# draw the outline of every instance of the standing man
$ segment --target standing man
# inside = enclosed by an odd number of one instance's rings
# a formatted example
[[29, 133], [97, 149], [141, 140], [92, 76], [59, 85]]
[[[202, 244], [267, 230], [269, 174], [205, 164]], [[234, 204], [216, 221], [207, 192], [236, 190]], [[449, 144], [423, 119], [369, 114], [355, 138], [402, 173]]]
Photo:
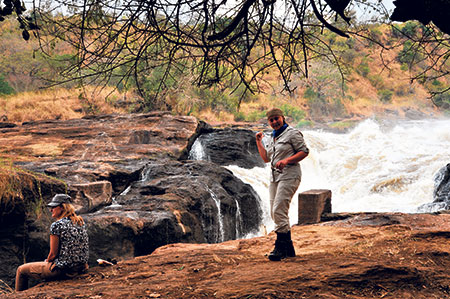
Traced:
[[288, 125], [285, 121], [283, 111], [277, 108], [273, 108], [266, 113], [269, 124], [273, 130], [270, 140], [267, 145], [262, 144], [263, 133], [259, 131], [256, 135], [256, 141], [258, 150], [261, 157], [265, 163], [271, 163], [270, 187], [269, 185], [271, 217], [275, 223], [275, 230], [277, 237], [273, 251], [269, 255], [270, 261], [279, 261], [285, 257], [295, 257], [295, 250], [291, 238], [289, 218], [289, 209], [292, 198], [299, 186], [301, 179], [301, 170], [299, 162], [308, 156], [309, 150], [304, 141], [302, 133], [298, 130]]

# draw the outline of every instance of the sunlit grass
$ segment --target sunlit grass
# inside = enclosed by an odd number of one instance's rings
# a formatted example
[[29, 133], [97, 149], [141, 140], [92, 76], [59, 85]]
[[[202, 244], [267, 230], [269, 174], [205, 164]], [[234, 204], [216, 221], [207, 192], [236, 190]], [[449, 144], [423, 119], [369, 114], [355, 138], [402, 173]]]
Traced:
[[27, 199], [24, 193], [31, 191], [36, 194], [28, 204], [31, 204], [31, 211], [38, 215], [40, 214], [40, 208], [43, 202], [41, 190], [41, 185], [40, 181], [47, 179], [48, 180], [52, 180], [64, 184], [67, 191], [67, 184], [62, 180], [48, 176], [44, 174], [34, 172], [20, 168], [14, 165], [14, 161], [12, 157], [5, 155], [0, 155], [0, 208], [0, 216], [14, 208], [17, 203], [22, 202]]
[[124, 98], [124, 95], [117, 92], [112, 87], [100, 89], [89, 88], [83, 91], [79, 89], [55, 89], [36, 92], [25, 92], [10, 96], [0, 96], [0, 116], [3, 121], [14, 122], [19, 123], [27, 121], [33, 121], [49, 119], [59, 119], [64, 120], [82, 117], [89, 114], [127, 113], [126, 108], [117, 107], [113, 104]]

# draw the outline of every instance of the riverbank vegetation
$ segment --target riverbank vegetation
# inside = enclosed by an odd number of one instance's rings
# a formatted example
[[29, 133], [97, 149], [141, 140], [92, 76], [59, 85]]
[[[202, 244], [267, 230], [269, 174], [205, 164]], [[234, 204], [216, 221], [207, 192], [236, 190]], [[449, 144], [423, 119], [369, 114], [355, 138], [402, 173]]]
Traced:
[[[74, 50], [68, 43], [54, 41], [46, 55], [39, 51], [38, 41], [32, 38], [24, 42], [14, 20], [9, 19], [0, 23], [0, 38], [4, 54], [0, 61], [0, 116], [2, 121], [21, 122], [45, 119], [70, 119], [92, 114], [142, 112], [153, 110], [169, 110], [176, 114], [193, 115], [210, 122], [221, 121], [243, 121], [254, 122], [264, 118], [264, 111], [271, 106], [282, 106], [294, 124], [309, 125], [315, 122], [333, 122], [349, 119], [360, 119], [374, 115], [386, 113], [402, 117], [410, 110], [429, 116], [448, 112], [450, 108], [450, 91], [445, 91], [450, 84], [448, 76], [419, 76], [432, 68], [430, 64], [412, 42], [411, 37], [423, 36], [428, 29], [419, 23], [409, 22], [392, 26], [379, 24], [367, 27], [371, 40], [361, 39], [357, 37], [344, 38], [332, 32], [323, 31], [323, 38], [333, 50], [340, 62], [340, 68], [327, 60], [310, 62], [308, 79], [300, 74], [292, 76], [290, 83], [291, 93], [282, 92], [284, 83], [276, 73], [267, 71], [259, 87], [261, 93], [253, 94], [239, 84], [238, 78], [231, 77], [220, 85], [207, 88], [194, 85], [191, 72], [186, 68], [169, 74], [162, 68], [155, 67], [139, 82], [141, 93], [136, 92], [136, 82], [109, 81], [109, 85], [100, 87], [86, 86], [75, 80], [65, 80], [64, 73], [71, 60], [75, 59]], [[411, 81], [412, 76], [417, 80]]]

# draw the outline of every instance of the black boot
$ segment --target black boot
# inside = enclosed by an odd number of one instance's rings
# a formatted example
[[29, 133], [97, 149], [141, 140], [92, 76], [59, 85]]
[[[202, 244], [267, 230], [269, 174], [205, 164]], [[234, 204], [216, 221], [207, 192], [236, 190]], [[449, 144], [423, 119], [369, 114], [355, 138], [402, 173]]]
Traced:
[[285, 244], [286, 256], [289, 257], [294, 257], [296, 256], [295, 251], [292, 240], [291, 239], [291, 232], [290, 230], [287, 234], [287, 239]]
[[275, 242], [275, 247], [272, 252], [271, 251], [268, 257], [270, 261], [279, 261], [282, 259], [287, 257], [286, 244], [287, 239], [288, 237], [287, 233], [278, 233], [277, 231], [277, 238]]

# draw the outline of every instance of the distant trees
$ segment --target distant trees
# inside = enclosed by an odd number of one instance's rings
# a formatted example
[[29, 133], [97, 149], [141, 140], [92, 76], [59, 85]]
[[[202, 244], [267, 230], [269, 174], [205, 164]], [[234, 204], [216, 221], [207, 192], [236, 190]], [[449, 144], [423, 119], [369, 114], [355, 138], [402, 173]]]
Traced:
[[146, 75], [152, 73], [157, 69], [163, 82], [177, 81], [179, 72], [188, 72], [193, 84], [201, 86], [223, 86], [224, 81], [236, 78], [241, 86], [252, 92], [260, 90], [266, 73], [276, 71], [284, 83], [284, 89], [290, 91], [290, 83], [292, 75], [308, 76], [308, 61], [326, 60], [335, 65], [340, 64], [339, 59], [322, 36], [323, 30], [330, 30], [340, 36], [356, 35], [365, 38], [363, 31], [357, 26], [350, 27], [348, 16], [353, 9], [377, 10], [377, 15], [387, 19], [387, 12], [379, 2], [366, 0], [353, 1], [347, 0], [306, 0], [296, 1], [248, 0], [232, 3], [226, 1], [208, 0], [169, 1], [162, 0], [139, 1], [74, 0], [70, 1], [52, 1], [48, 8], [42, 6], [42, 2], [36, 2], [35, 17], [37, 25], [42, 29], [37, 31], [44, 52], [54, 40], [62, 40], [73, 45], [77, 53], [77, 60], [61, 74], [66, 80], [81, 79], [86, 83], [103, 84], [114, 82], [121, 86], [136, 85], [143, 95], [154, 98], [148, 100], [155, 101], [158, 93], [145, 93]]
[[[308, 77], [310, 62], [324, 61], [335, 66], [343, 79], [342, 60], [323, 33], [330, 32], [337, 36], [371, 40], [383, 49], [390, 47], [381, 43], [376, 35], [356, 19], [355, 12], [373, 22], [386, 22], [390, 16], [379, 0], [259, 0], [245, 0], [231, 3], [225, 0], [188, 0], [184, 1], [150, 0], [82, 0], [39, 1], [35, 0], [31, 15], [24, 17], [22, 7], [16, 11], [24, 37], [32, 30], [39, 38], [41, 49], [45, 55], [51, 53], [55, 45], [62, 41], [72, 46], [74, 51], [63, 64], [59, 76], [55, 77], [54, 84], [75, 81], [80, 84], [113, 84], [121, 88], [136, 87], [148, 102], [156, 105], [160, 92], [180, 79], [180, 74], [198, 86], [214, 86], [225, 89], [226, 81], [236, 82], [235, 89], [243, 88], [251, 92], [259, 91], [266, 75], [275, 72], [283, 83], [284, 90], [292, 91], [292, 78]], [[421, 62], [427, 61], [413, 79], [429, 80], [447, 75], [449, 45], [447, 37], [431, 25], [419, 33], [408, 27], [405, 31], [415, 31], [415, 35], [407, 36], [411, 41], [411, 50], [421, 55]], [[13, 11], [21, 3], [16, 0], [8, 0]], [[409, 59], [409, 48], [400, 59]], [[158, 77], [159, 85], [151, 81]], [[408, 11], [399, 17], [408, 17]]]

